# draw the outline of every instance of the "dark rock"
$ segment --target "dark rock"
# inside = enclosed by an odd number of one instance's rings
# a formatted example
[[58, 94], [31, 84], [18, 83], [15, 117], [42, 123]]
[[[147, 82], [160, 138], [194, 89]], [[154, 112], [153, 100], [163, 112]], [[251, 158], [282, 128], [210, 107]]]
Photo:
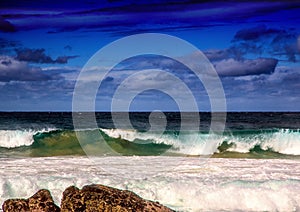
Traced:
[[68, 188], [64, 191], [63, 196], [61, 203], [61, 212], [82, 212], [80, 211], [90, 212], [137, 212], [141, 211], [146, 212], [154, 211], [161, 212], [169, 212], [174, 211], [156, 202], [151, 201], [143, 199], [134, 193], [130, 191], [126, 190], [122, 190], [102, 185], [97, 184], [93, 185], [89, 185], [85, 186], [80, 190], [76, 187], [72, 186]]
[[40, 190], [35, 194], [31, 197], [27, 199], [10, 199], [5, 201], [2, 206], [2, 210], [5, 212], [55, 212], [59, 212], [60, 208], [56, 205], [55, 204], [51, 195], [49, 191], [44, 189]]

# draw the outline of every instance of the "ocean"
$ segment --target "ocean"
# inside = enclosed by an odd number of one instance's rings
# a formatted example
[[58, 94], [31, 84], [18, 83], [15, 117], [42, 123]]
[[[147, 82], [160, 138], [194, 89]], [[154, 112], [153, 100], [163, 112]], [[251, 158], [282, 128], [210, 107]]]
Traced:
[[[111, 113], [100, 112], [95, 114], [97, 127], [91, 127], [87, 121], [93, 118], [94, 113], [76, 113], [76, 117], [82, 117], [81, 129], [74, 129], [72, 113], [68, 112], [1, 112], [0, 117], [0, 203], [9, 198], [26, 198], [34, 194], [38, 189], [45, 188], [50, 190], [56, 203], [59, 204], [63, 190], [71, 184], [80, 187], [86, 184], [98, 183], [122, 189], [128, 189], [147, 199], [157, 201], [177, 211], [300, 211], [300, 131], [300, 113], [292, 112], [230, 112], [226, 114], [225, 130], [221, 132], [210, 132], [212, 113], [200, 113], [200, 126], [195, 129], [193, 121], [196, 113], [181, 114], [176, 112], [154, 113], [142, 112], [116, 113], [120, 124], [116, 127]], [[165, 129], [151, 127], [151, 115], [159, 122], [165, 122]], [[129, 116], [131, 128], [125, 120]]]

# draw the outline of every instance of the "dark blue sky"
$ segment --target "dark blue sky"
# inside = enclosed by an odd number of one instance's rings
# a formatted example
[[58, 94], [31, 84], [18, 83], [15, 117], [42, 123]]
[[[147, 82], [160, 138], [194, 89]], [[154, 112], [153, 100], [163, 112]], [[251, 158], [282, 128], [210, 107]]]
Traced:
[[[34, 0], [28, 1], [0, 0], [0, 111], [50, 111], [57, 110], [70, 111], [72, 107], [72, 97], [75, 83], [79, 73], [91, 56], [104, 46], [117, 39], [138, 33], [163, 33], [176, 36], [189, 42], [202, 51], [214, 66], [222, 81], [229, 111], [299, 111], [300, 107], [300, 3], [296, 1], [185, 1], [122, 1], [114, 0], [108, 1]], [[174, 74], [185, 82], [195, 95], [201, 110], [210, 110], [210, 104], [206, 94], [197, 80], [190, 76], [190, 72], [180, 64], [166, 58], [142, 56], [124, 62], [114, 69], [101, 86], [103, 91], [97, 98], [96, 105], [97, 110], [109, 110], [111, 98], [115, 90], [128, 74], [147, 69], [161, 69]], [[177, 106], [171, 98], [160, 92], [148, 91], [140, 94], [132, 104], [132, 110], [150, 110], [155, 109], [176, 110]], [[135, 88], [142, 89], [143, 85], [151, 80], [159, 84], [163, 78], [157, 76], [150, 79], [146, 77], [134, 83]], [[174, 86], [171, 81], [164, 81], [166, 87]]]

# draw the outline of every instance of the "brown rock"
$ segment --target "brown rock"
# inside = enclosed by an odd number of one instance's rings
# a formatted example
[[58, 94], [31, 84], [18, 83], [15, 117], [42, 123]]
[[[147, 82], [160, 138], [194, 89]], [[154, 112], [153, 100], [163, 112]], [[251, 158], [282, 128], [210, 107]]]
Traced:
[[5, 201], [2, 206], [3, 212], [79, 212], [149, 212], [171, 212], [172, 210], [156, 202], [143, 199], [131, 191], [126, 190], [122, 190], [102, 185], [86, 185], [81, 190], [73, 186], [69, 187], [64, 191], [61, 203], [61, 209], [55, 205], [51, 195], [49, 191], [44, 189], [39, 191], [31, 197], [27, 199], [10, 199]]
[[4, 202], [2, 206], [2, 210], [5, 212], [28, 212], [29, 210], [28, 200], [22, 199], [9, 199]]
[[156, 202], [151, 201], [143, 199], [134, 193], [130, 191], [126, 190], [122, 190], [102, 185], [97, 184], [93, 185], [89, 185], [85, 186], [80, 190], [76, 187], [72, 186], [68, 188], [64, 191], [63, 196], [61, 203], [61, 212], [82, 212], [80, 211], [89, 212], [141, 212], [139, 211], [148, 212], [152, 211], [161, 212], [169, 212], [174, 211]]
[[11, 199], [7, 200], [3, 203], [2, 208], [4, 212], [55, 212], [59, 212], [60, 208], [56, 205], [55, 205], [52, 197], [49, 191], [44, 189], [40, 190], [35, 194], [31, 197], [27, 199]]

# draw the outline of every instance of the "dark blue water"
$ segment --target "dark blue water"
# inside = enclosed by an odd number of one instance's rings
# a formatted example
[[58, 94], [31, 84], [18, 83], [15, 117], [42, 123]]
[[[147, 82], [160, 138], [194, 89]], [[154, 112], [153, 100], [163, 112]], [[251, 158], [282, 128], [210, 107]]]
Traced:
[[[294, 112], [228, 112], [226, 118], [226, 130], [247, 129], [270, 129], [275, 128], [296, 129], [300, 129], [300, 113]], [[31, 129], [47, 127], [52, 126], [61, 129], [73, 129], [72, 112], [0, 112], [0, 130]], [[132, 125], [138, 130], [146, 130], [150, 127], [148, 117], [149, 119], [150, 112], [131, 112], [129, 115]], [[111, 113], [99, 112], [95, 114], [99, 128], [114, 128]], [[180, 113], [172, 112], [165, 112], [168, 123], [166, 128], [170, 130], [180, 128], [181, 122]], [[211, 118], [211, 113], [200, 113], [201, 125], [200, 129], [209, 129]], [[84, 113], [84, 116], [93, 116], [93, 113]], [[186, 113], [193, 117], [195, 113]]]

